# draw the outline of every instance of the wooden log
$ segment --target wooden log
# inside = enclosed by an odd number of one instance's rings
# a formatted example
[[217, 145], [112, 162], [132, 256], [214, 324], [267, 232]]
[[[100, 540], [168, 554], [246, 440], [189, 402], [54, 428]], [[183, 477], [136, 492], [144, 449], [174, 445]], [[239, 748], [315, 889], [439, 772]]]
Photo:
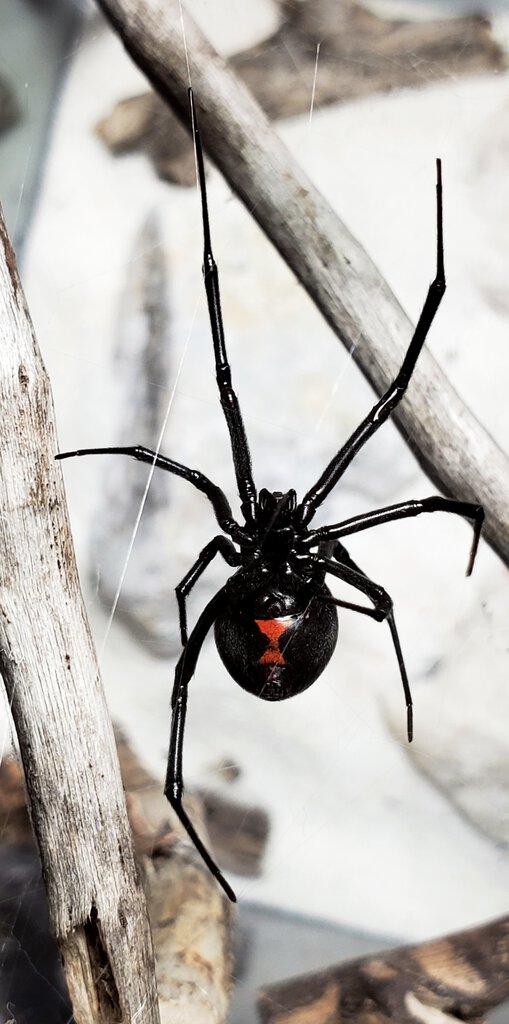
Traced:
[[120, 1020], [127, 1024], [142, 1019], [150, 1024], [159, 1022], [152, 944], [144, 895], [138, 873], [111, 726], [78, 580], [60, 469], [53, 456], [58, 451], [49, 383], [39, 352], [5, 225], [0, 215], [0, 668], [10, 704], [25, 772], [28, 808], [39, 849], [48, 898], [51, 929], [59, 944], [77, 1024], [104, 1024]]
[[[156, 967], [162, 1024], [226, 1024], [231, 994], [232, 936], [236, 910], [207, 868], [163, 796], [160, 784], [147, 773], [123, 735], [117, 732], [117, 745], [138, 858], [144, 876], [156, 954]], [[185, 806], [206, 844], [210, 846], [202, 800], [186, 794]]]
[[484, 1024], [486, 1013], [509, 997], [509, 916], [429, 942], [400, 948], [377, 956], [370, 956], [330, 967], [325, 970], [269, 986], [259, 994], [258, 1008], [262, 1024], [390, 1024], [445, 1024], [459, 1020], [476, 1024]]
[[[181, 0], [96, 0], [124, 42], [125, 47], [158, 92], [189, 126], [187, 87], [193, 84], [205, 149], [284, 258], [379, 395], [384, 392], [397, 373], [412, 334], [412, 325], [373, 262], [291, 157], [252, 98], [248, 95], [182, 8]], [[425, 472], [444, 493], [458, 499], [483, 504], [486, 511], [485, 538], [509, 565], [509, 460], [462, 401], [426, 347], [419, 358], [408, 393], [393, 417]]]

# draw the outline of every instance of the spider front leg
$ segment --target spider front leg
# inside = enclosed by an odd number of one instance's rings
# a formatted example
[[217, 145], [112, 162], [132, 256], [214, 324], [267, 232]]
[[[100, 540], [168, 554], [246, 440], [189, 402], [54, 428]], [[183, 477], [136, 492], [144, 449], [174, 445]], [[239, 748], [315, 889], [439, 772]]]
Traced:
[[218, 271], [212, 249], [207, 193], [202, 147], [192, 87], [188, 89], [188, 94], [201, 200], [204, 249], [203, 256], [203, 273], [213, 342], [216, 376], [220, 400], [230, 436], [232, 456], [242, 511], [246, 520], [252, 524], [256, 522], [257, 494], [252, 472], [250, 451], [239, 402], [232, 385], [232, 377], [227, 351], [222, 318]]
[[[473, 534], [466, 575], [471, 575], [476, 556], [483, 523], [485, 517], [483, 507], [477, 504], [446, 498], [438, 495], [427, 498], [400, 503], [353, 517], [340, 523], [310, 531], [304, 543], [310, 547], [353, 534], [377, 525], [432, 512], [441, 511], [458, 515], [471, 520], [473, 527]], [[347, 554], [346, 549], [342, 548], [343, 553]]]
[[370, 608], [333, 598], [333, 602], [339, 606], [348, 608], [369, 616], [379, 621], [387, 621], [389, 626], [401, 676], [407, 712], [407, 734], [409, 743], [413, 738], [413, 704], [408, 677], [394, 617], [392, 599], [384, 589], [369, 578], [354, 562], [344, 546], [337, 542], [334, 546], [328, 545], [321, 549], [330, 551], [335, 561], [320, 552], [311, 556], [312, 563], [364, 593], [372, 601], [374, 608]]
[[226, 602], [225, 588], [222, 588], [211, 600], [201, 614], [177, 663], [172, 698], [172, 718], [166, 780], [164, 792], [170, 804], [199, 854], [230, 900], [236, 902], [235, 894], [201, 840], [182, 805], [182, 799], [184, 790], [183, 777], [183, 744], [187, 706], [188, 684], [194, 673], [201, 649], [206, 636]]
[[240, 565], [240, 557], [231, 541], [221, 535], [217, 535], [203, 548], [194, 564], [183, 579], [177, 586], [175, 590], [179, 612], [179, 622], [182, 646], [185, 647], [188, 641], [187, 628], [187, 622], [186, 599], [198, 579], [217, 554], [220, 553], [229, 566], [234, 567]]
[[446, 289], [443, 242], [442, 189], [441, 160], [437, 160], [436, 203], [436, 268], [435, 277], [430, 286], [416, 327], [398, 373], [386, 391], [328, 465], [316, 483], [305, 495], [299, 507], [301, 526], [309, 523], [316, 511], [339, 480], [355, 456], [368, 440], [388, 418], [404, 396], [414, 370], [417, 360]]
[[125, 455], [156, 468], [160, 468], [173, 474], [189, 482], [206, 496], [212, 505], [219, 526], [227, 533], [237, 539], [246, 539], [246, 531], [234, 520], [230, 505], [223, 491], [201, 472], [190, 468], [140, 445], [124, 447], [90, 448], [58, 453], [54, 459], [59, 460], [91, 455]]

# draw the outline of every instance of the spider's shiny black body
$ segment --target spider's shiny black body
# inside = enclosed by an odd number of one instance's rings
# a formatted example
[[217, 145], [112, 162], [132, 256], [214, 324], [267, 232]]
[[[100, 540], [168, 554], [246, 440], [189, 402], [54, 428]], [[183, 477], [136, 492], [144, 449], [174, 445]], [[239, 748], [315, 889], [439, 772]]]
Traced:
[[[241, 570], [227, 585], [228, 606], [217, 616], [214, 627], [217, 649], [224, 664], [232, 677], [242, 688], [267, 701], [279, 701], [303, 692], [319, 677], [332, 656], [338, 636], [338, 619], [335, 607], [327, 599], [332, 597], [328, 588], [313, 579], [301, 585], [291, 568], [285, 576], [261, 569], [248, 572]], [[270, 606], [277, 606], [277, 612], [270, 612]]]
[[228, 672], [242, 688], [267, 701], [282, 700], [304, 691], [319, 677], [334, 651], [338, 633], [338, 618], [331, 594], [324, 581], [325, 573], [317, 571], [307, 558], [297, 518], [296, 494], [293, 490], [285, 494], [261, 489], [259, 497], [255, 528], [241, 549], [242, 567], [227, 581], [225, 607], [216, 618], [214, 628], [217, 649]]
[[[202, 151], [191, 89], [189, 95], [202, 205], [204, 244], [204, 273], [219, 394], [229, 433], [243, 522], [237, 522], [224, 492], [201, 472], [140, 446], [93, 449], [62, 453], [57, 458], [89, 454], [124, 454], [165, 470], [188, 481], [208, 498], [221, 531], [207, 544], [176, 589], [183, 650], [176, 667], [172, 699], [172, 721], [165, 793], [193, 843], [231, 900], [236, 897], [192, 825], [182, 805], [183, 785], [183, 744], [188, 689], [206, 636], [213, 627], [218, 651], [229, 673], [244, 689], [265, 700], [278, 701], [301, 693], [317, 679], [332, 656], [338, 636], [337, 606], [354, 610], [389, 625], [407, 707], [407, 738], [412, 739], [412, 699], [389, 594], [354, 563], [340, 539], [387, 522], [437, 511], [453, 513], [472, 520], [474, 531], [467, 574], [472, 570], [484, 515], [481, 506], [438, 496], [403, 502], [312, 530], [308, 524], [360, 449], [388, 418], [403, 396], [445, 289], [443, 254], [441, 166], [437, 160], [437, 270], [397, 376], [299, 503], [295, 492], [257, 492], [252, 473], [249, 448], [237, 396], [232, 386], [222, 321], [217, 267], [212, 252]], [[218, 553], [236, 571], [208, 603], [188, 637], [186, 598], [203, 572]], [[370, 606], [333, 597], [325, 582], [328, 575], [347, 583], [369, 600]]]

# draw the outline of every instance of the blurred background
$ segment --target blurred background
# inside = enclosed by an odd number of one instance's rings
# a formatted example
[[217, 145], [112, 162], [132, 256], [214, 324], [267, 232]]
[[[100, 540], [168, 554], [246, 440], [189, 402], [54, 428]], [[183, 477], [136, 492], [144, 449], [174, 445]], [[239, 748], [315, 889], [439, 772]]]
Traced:
[[[351, 556], [392, 595], [414, 699], [415, 741], [405, 744], [405, 711], [397, 665], [387, 626], [341, 611], [339, 644], [327, 671], [305, 695], [280, 704], [265, 704], [241, 690], [227, 675], [209, 637], [192, 683], [184, 754], [186, 784], [244, 809], [258, 809], [262, 822], [259, 855], [247, 874], [226, 870], [240, 898], [240, 921], [249, 939], [233, 1022], [254, 1020], [248, 988], [381, 945], [422, 940], [507, 913], [509, 817], [507, 569], [482, 542], [472, 579], [464, 579], [470, 539], [468, 526], [453, 516], [439, 515], [383, 526], [351, 539]], [[150, 95], [145, 81], [92, 3], [63, 0], [3, 0], [0, 11], [0, 197], [18, 255], [29, 307], [53, 387], [61, 449], [144, 443], [199, 469], [223, 487], [237, 510], [231, 455], [215, 387], [212, 348], [201, 274], [202, 240], [193, 158], [186, 136]], [[435, 157], [443, 159], [447, 292], [429, 336], [429, 346], [461, 395], [503, 448], [509, 438], [509, 77], [509, 4], [407, 0], [361, 2], [188, 0], [186, 7], [258, 97], [292, 152], [378, 265], [414, 323], [435, 270]], [[160, 472], [149, 481], [149, 467], [110, 457], [64, 463], [77, 556], [112, 715], [153, 777], [163, 780], [169, 732], [169, 699], [179, 643], [174, 589], [217, 528], [207, 501], [191, 487]], [[259, 486], [304, 493], [373, 404], [373, 393], [290, 272], [212, 166], [208, 183], [213, 245], [219, 268], [226, 336]], [[321, 524], [435, 491], [390, 423], [363, 449], [316, 519]], [[191, 624], [229, 573], [217, 559], [199, 582], [189, 603]], [[14, 738], [7, 706], [2, 713], [2, 751], [9, 754]], [[3, 978], [10, 978], [12, 921], [6, 916]], [[39, 910], [26, 908], [27, 933]]]

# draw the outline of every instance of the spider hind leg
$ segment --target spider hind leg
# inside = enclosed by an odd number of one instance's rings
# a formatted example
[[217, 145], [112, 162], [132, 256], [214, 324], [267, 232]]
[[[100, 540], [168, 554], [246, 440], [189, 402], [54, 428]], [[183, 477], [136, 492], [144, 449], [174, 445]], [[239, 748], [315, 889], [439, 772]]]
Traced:
[[[344, 546], [338, 542], [321, 545], [318, 554], [312, 557], [315, 564], [320, 565], [329, 573], [346, 582], [366, 595], [372, 602], [375, 607], [371, 608], [334, 598], [330, 598], [334, 604], [365, 614], [379, 621], [387, 621], [396, 655], [405, 699], [407, 714], [407, 733], [408, 743], [413, 741], [413, 704], [409, 682], [393, 611], [393, 603], [388, 593], [368, 577], [353, 560]], [[326, 552], [333, 557], [327, 557], [321, 552]]]
[[225, 601], [225, 588], [222, 588], [211, 600], [201, 614], [177, 663], [172, 698], [172, 718], [166, 779], [164, 793], [192, 843], [210, 871], [219, 883], [230, 900], [236, 903], [236, 895], [198, 835], [182, 805], [182, 799], [184, 791], [183, 774], [183, 746], [189, 682], [194, 673], [204, 640]]

